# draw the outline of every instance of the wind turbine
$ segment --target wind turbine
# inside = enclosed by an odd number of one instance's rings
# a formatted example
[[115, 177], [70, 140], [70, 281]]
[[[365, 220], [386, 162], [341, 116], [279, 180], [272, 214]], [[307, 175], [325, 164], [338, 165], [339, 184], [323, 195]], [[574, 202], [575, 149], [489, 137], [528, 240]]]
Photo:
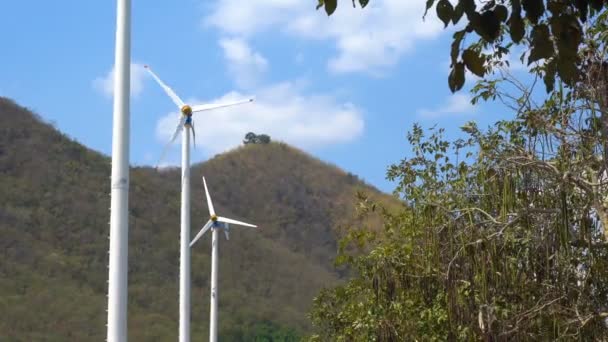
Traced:
[[193, 138], [195, 138], [195, 133], [192, 118], [193, 113], [211, 110], [251, 102], [255, 99], [251, 98], [239, 101], [217, 104], [188, 105], [168, 86], [153, 72], [149, 66], [145, 65], [145, 69], [150, 73], [155, 80], [178, 107], [181, 113], [175, 130], [169, 142], [165, 147], [161, 157], [165, 154], [169, 146], [176, 138], [185, 127], [186, 131], [182, 136], [182, 162], [181, 166], [182, 174], [181, 205], [180, 253], [180, 282], [179, 305], [180, 309], [179, 324], [179, 342], [190, 342], [190, 297], [191, 291], [190, 270], [191, 266], [189, 242], [190, 235], [190, 135], [189, 131], [192, 130]]
[[216, 342], [217, 340], [218, 307], [219, 295], [217, 283], [218, 283], [218, 271], [219, 249], [219, 239], [218, 232], [220, 229], [224, 230], [225, 236], [228, 241], [229, 237], [229, 225], [232, 224], [255, 228], [258, 227], [255, 225], [216, 215], [213, 205], [206, 183], [204, 176], [203, 180], [210, 217], [209, 221], [207, 222], [195, 237], [190, 244], [190, 248], [202, 237], [204, 233], [210, 229], [212, 230], [212, 259], [211, 282], [210, 317], [210, 327], [209, 342]]

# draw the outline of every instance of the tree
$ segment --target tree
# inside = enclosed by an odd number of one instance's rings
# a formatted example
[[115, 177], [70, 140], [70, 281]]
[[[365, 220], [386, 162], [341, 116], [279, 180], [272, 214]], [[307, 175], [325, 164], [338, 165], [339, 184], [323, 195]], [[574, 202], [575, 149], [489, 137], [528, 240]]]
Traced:
[[[396, 192], [406, 203], [400, 211], [391, 212], [364, 197], [360, 207], [363, 215], [379, 214], [383, 220], [383, 228], [353, 227], [341, 244], [339, 261], [352, 267], [356, 275], [343, 286], [325, 290], [315, 299], [311, 317], [318, 333], [312, 340], [400, 341], [405, 340], [550, 340], [563, 339], [602, 340], [608, 338], [608, 331], [605, 320], [608, 316], [608, 252], [601, 209], [608, 185], [606, 180], [595, 180], [589, 170], [601, 168], [595, 161], [600, 147], [592, 124], [573, 129], [566, 129], [580, 117], [580, 112], [554, 111], [556, 104], [552, 98], [542, 107], [529, 111], [515, 120], [499, 122], [496, 128], [483, 132], [473, 123], [462, 126], [467, 138], [449, 142], [443, 139], [441, 130], [432, 132], [428, 138], [418, 125], [407, 137], [415, 155], [391, 167], [388, 174], [390, 179], [398, 181]], [[553, 126], [533, 120], [543, 116], [558, 120], [559, 124]]]
[[248, 144], [255, 143], [256, 139], [257, 139], [257, 135], [255, 134], [256, 133], [250, 132], [245, 135], [245, 139], [243, 142], [244, 144]]
[[[424, 16], [434, 5], [437, 17], [443, 22], [445, 27], [460, 25], [462, 20], [466, 27], [454, 33], [450, 50], [451, 62], [451, 72], [448, 79], [448, 85], [453, 92], [460, 90], [464, 86], [466, 70], [480, 77], [491, 71], [487, 62], [500, 60], [511, 52], [513, 45], [524, 45], [529, 52], [527, 59], [528, 65], [544, 60], [546, 67], [538, 70], [543, 75], [548, 91], [552, 90], [556, 76], [560, 78], [569, 86], [576, 84], [584, 73], [585, 59], [580, 59], [579, 49], [584, 46], [582, 38], [586, 27], [594, 26], [598, 16], [605, 15], [606, 2], [601, 0], [494, 0], [484, 1], [482, 6], [478, 7], [475, 0], [426, 0], [426, 10]], [[337, 0], [319, 0], [317, 8], [324, 7], [329, 16], [337, 9]], [[466, 38], [470, 35], [480, 39], [465, 46]], [[370, 0], [359, 0], [360, 7], [365, 7]]]
[[252, 132], [250, 132], [245, 135], [245, 138], [243, 142], [245, 144], [267, 144], [271, 142], [271, 137], [265, 134], [257, 135]]
[[258, 135], [258, 139], [259, 143], [263, 144], [267, 144], [270, 143], [271, 140], [269, 136], [265, 134], [260, 134], [262, 135]]
[[[607, 74], [606, 59], [607, 15], [603, 10], [582, 33], [580, 48], [575, 59], [577, 74], [575, 82], [556, 71], [554, 80], [546, 81], [552, 63], [566, 63], [559, 54], [533, 70], [533, 77], [543, 77], [548, 95], [538, 105], [530, 95], [534, 90], [515, 79], [495, 61], [484, 60], [484, 67], [495, 68], [496, 78], [485, 76], [473, 89], [474, 101], [500, 101], [514, 113], [515, 119], [498, 122], [495, 127], [484, 131], [471, 122], [463, 126], [464, 138], [451, 141], [444, 140], [442, 130], [430, 130], [429, 135], [417, 125], [407, 137], [415, 155], [389, 167], [388, 178], [399, 183], [395, 192], [404, 202], [403, 209], [393, 212], [363, 196], [360, 204], [361, 216], [378, 215], [382, 220], [381, 227], [352, 227], [341, 243], [338, 262], [350, 266], [356, 275], [342, 286], [322, 291], [315, 300], [311, 317], [318, 334], [310, 340], [366, 340], [385, 341], [408, 340], [604, 340], [608, 339], [608, 184]], [[551, 15], [557, 15], [555, 0], [548, 7]], [[529, 11], [532, 1], [522, 1]], [[529, 50], [530, 56], [537, 47], [532, 45]]]

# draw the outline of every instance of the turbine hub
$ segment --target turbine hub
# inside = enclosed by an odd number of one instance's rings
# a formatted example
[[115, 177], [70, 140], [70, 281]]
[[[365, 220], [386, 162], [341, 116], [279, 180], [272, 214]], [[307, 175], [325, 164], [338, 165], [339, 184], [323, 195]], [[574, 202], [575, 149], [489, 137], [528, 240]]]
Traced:
[[211, 218], [212, 221], [215, 222], [217, 221], [218, 217], [216, 215], [212, 215]]
[[192, 116], [192, 110], [190, 106], [189, 105], [185, 105], [181, 107], [181, 110], [182, 114], [189, 117]]

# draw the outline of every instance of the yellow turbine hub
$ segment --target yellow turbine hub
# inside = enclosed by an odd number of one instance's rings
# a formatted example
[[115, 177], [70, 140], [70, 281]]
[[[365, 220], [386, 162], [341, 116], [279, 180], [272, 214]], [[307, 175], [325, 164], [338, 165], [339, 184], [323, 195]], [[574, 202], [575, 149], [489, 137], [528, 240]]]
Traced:
[[211, 218], [211, 220], [215, 222], [216, 220], [217, 222], [218, 217], [216, 215], [212, 215]]
[[190, 106], [189, 105], [185, 105], [181, 107], [181, 111], [183, 115], [188, 116], [192, 116], [192, 110]]

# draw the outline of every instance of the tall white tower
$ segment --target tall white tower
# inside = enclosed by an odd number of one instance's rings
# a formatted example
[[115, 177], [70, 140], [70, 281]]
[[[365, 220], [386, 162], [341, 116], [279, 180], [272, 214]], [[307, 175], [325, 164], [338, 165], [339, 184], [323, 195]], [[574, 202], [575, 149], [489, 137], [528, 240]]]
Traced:
[[130, 34], [131, 0], [117, 0], [117, 21], [115, 53], [115, 67], [113, 119], [112, 154], [110, 234], [108, 298], [107, 342], [127, 342], [127, 297], [128, 255], [128, 209], [129, 177], [130, 99]]

